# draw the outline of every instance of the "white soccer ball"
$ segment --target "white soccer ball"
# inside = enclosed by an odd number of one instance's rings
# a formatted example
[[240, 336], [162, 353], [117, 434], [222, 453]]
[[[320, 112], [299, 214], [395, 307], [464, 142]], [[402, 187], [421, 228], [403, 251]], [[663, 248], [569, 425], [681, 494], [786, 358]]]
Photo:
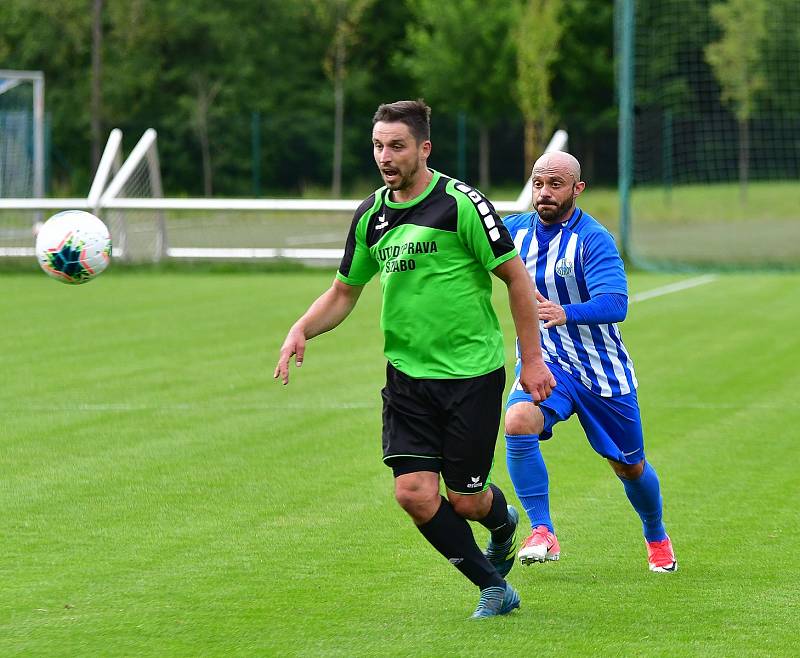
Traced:
[[76, 210], [67, 210], [52, 216], [42, 225], [37, 235], [35, 248], [36, 256], [41, 267], [49, 276], [69, 284], [83, 284], [93, 279], [106, 269], [110, 259], [112, 245], [109, 231], [103, 222], [95, 216], [87, 212]]

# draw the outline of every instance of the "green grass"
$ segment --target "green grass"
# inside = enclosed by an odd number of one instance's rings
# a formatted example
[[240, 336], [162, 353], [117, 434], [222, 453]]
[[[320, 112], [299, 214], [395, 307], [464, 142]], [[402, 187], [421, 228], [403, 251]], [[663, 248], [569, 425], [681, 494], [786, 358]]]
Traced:
[[[452, 656], [511, 655], [796, 656], [800, 479], [797, 474], [800, 313], [796, 293], [800, 276], [724, 276], [705, 286], [633, 304], [622, 330], [637, 367], [649, 457], [662, 478], [667, 526], [681, 562], [677, 575], [649, 574], [639, 524], [609, 466], [592, 452], [573, 418], [542, 448], [550, 468], [553, 511], [562, 547], [561, 562], [513, 569], [509, 577], [524, 598], [520, 612], [479, 623], [465, 621], [478, 599], [472, 587], [425, 542], [393, 500], [391, 474], [380, 461], [380, 389], [383, 379], [377, 286], [370, 285], [347, 323], [310, 343], [305, 363], [286, 388], [271, 380], [275, 359], [287, 327], [330, 282], [332, 272], [240, 273], [149, 273], [112, 270], [89, 285], [72, 289], [38, 275], [3, 274], [4, 384], [0, 391], [0, 583], [0, 656]], [[651, 289], [680, 277], [635, 273], [631, 292]], [[495, 478], [512, 499], [501, 439], [497, 451]], [[496, 301], [510, 339], [512, 329], [500, 289]]]

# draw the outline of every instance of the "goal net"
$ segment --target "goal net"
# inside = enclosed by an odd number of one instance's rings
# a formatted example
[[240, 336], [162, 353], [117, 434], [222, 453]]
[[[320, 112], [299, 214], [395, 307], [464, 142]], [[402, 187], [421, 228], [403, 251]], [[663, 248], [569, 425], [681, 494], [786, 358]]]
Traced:
[[629, 257], [642, 266], [682, 268], [795, 267], [800, 263], [800, 28], [800, 4], [795, 0], [666, 0], [657, 3], [638, 0], [617, 0], [617, 49], [619, 66], [621, 194], [623, 243]]
[[[44, 75], [39, 71], [0, 70], [0, 198], [42, 197], [44, 192], [45, 163], [44, 148]], [[26, 247], [31, 239], [32, 227], [41, 217], [41, 212], [34, 210], [18, 210], [0, 215], [0, 246], [5, 244], [17, 249]]]

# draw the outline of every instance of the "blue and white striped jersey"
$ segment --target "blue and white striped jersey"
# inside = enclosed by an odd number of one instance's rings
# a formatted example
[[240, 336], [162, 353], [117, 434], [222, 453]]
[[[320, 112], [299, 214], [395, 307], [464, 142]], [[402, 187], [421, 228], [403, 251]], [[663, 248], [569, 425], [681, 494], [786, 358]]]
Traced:
[[[611, 235], [601, 224], [577, 207], [568, 221], [551, 226], [541, 223], [536, 212], [512, 215], [503, 219], [537, 289], [544, 297], [562, 306], [584, 302], [601, 293], [619, 293], [627, 296], [627, 283], [622, 260]], [[605, 398], [628, 394], [638, 386], [632, 361], [624, 345], [616, 323], [584, 325], [569, 323], [541, 331], [544, 360], [555, 363], [581, 381], [583, 385]]]

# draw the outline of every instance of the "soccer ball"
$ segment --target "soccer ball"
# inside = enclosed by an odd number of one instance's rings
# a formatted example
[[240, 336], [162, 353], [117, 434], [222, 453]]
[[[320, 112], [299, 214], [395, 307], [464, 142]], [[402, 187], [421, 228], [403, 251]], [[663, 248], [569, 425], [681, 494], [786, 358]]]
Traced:
[[76, 210], [68, 210], [56, 214], [49, 218], [41, 227], [36, 238], [35, 253], [41, 267], [49, 276], [69, 284], [82, 284], [91, 280], [105, 270], [109, 262], [111, 253], [111, 240], [109, 231], [103, 222], [95, 216], [87, 212]]

